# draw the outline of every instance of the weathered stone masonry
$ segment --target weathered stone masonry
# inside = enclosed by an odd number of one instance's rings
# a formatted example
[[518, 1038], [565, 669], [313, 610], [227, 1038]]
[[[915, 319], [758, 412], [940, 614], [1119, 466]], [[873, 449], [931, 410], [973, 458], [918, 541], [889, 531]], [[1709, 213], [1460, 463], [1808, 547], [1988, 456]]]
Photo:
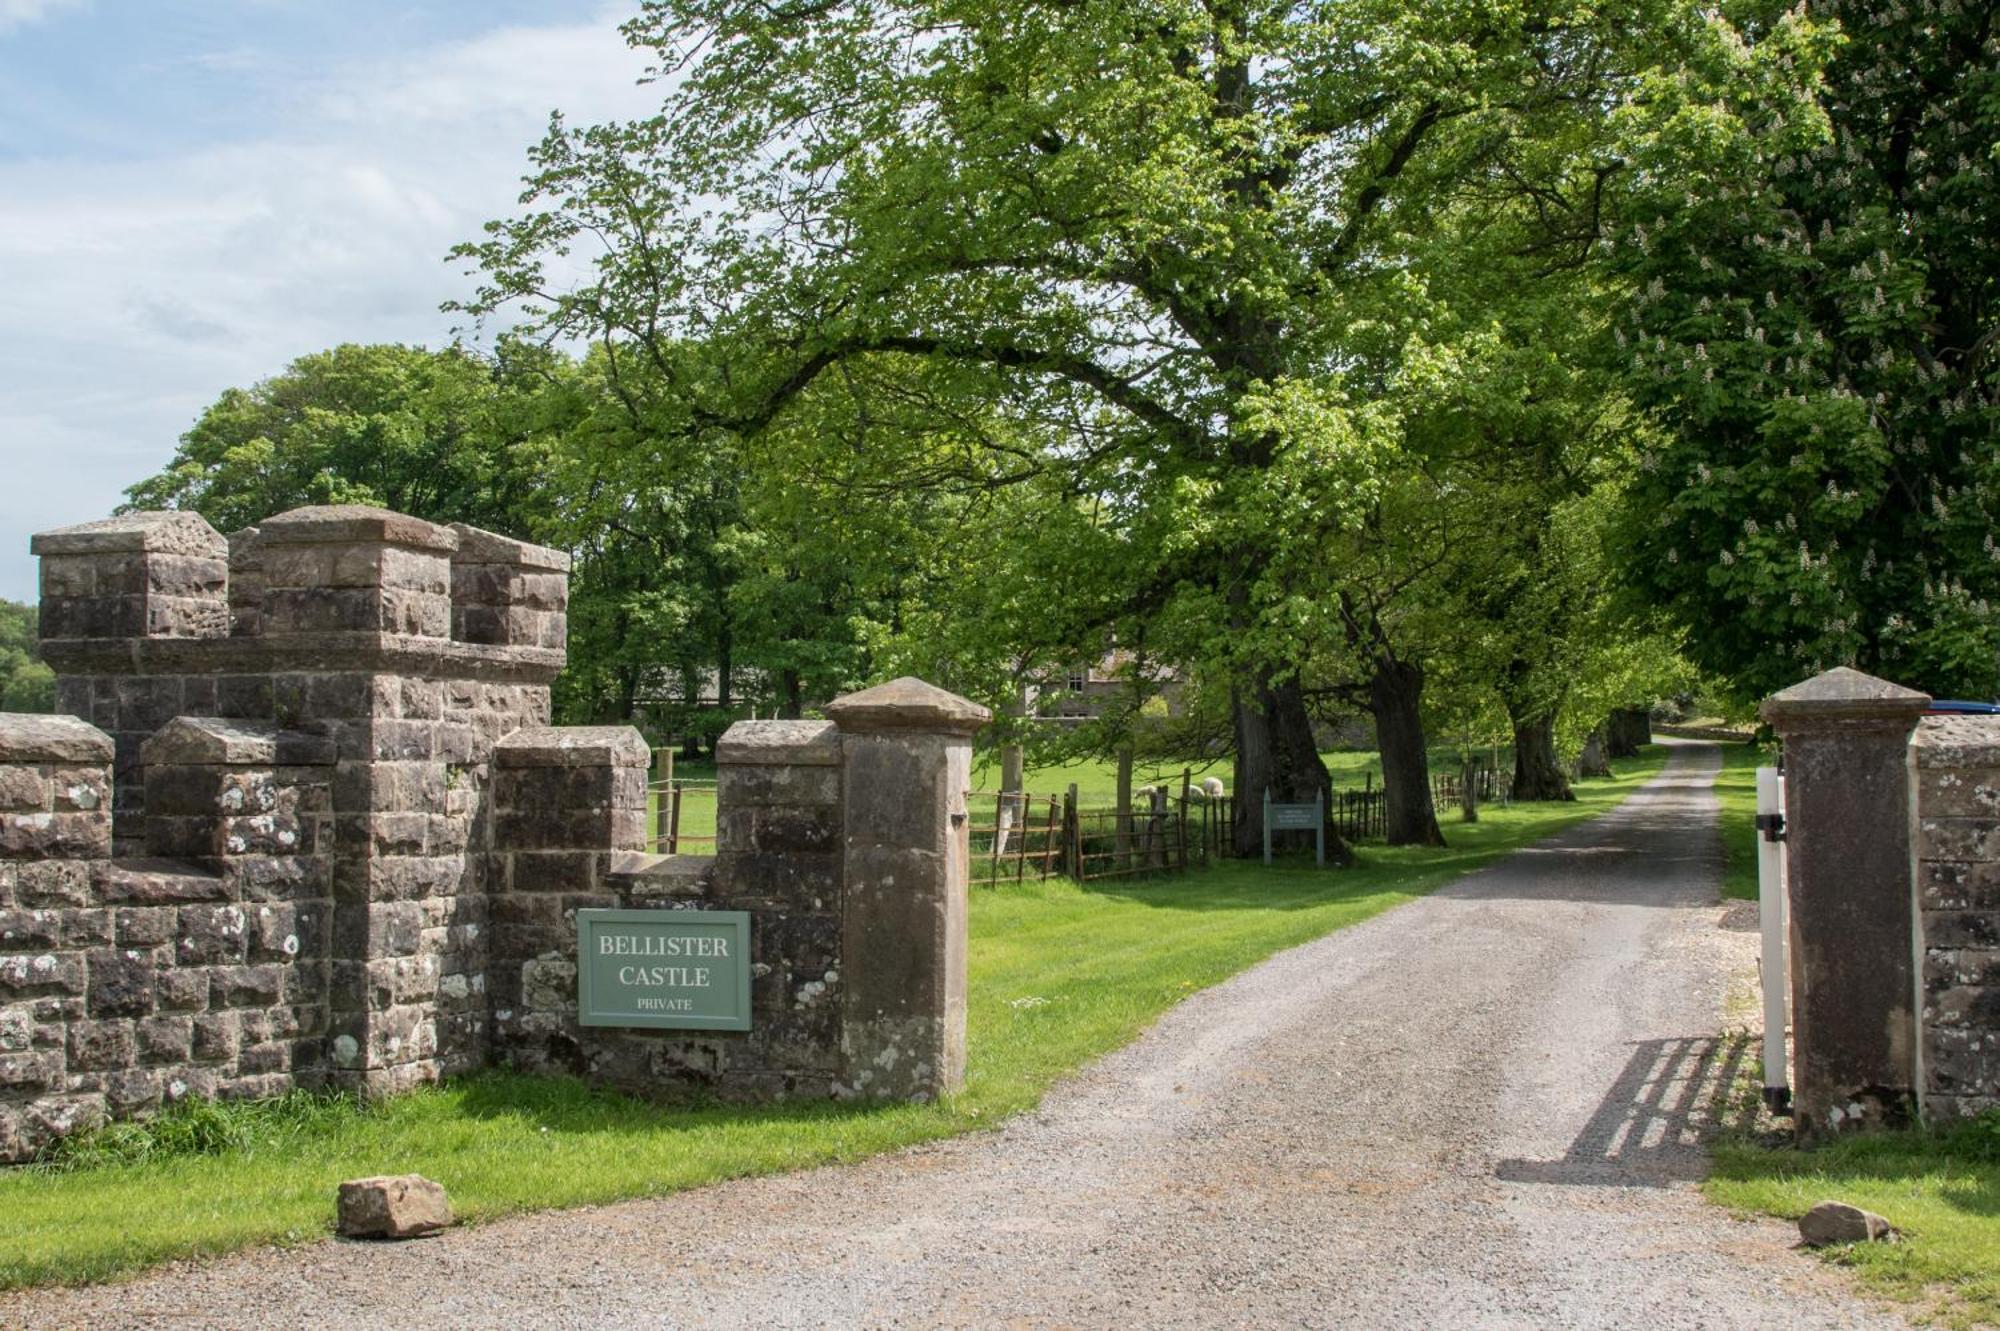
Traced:
[[[927, 1097], [956, 1086], [963, 1070], [965, 789], [970, 736], [985, 710], [912, 680], [837, 701], [830, 722], [742, 723], [721, 744], [720, 835], [715, 859], [644, 855], [646, 746], [630, 728], [549, 728], [549, 684], [563, 663], [568, 560], [560, 553], [462, 526], [445, 527], [373, 508], [299, 509], [225, 540], [193, 514], [136, 514], [42, 535], [44, 649], [70, 717], [0, 717], [0, 1161], [21, 1160], [79, 1124], [146, 1111], [180, 1094], [265, 1096], [299, 1085], [384, 1094], [490, 1062], [573, 1072], [640, 1091], [698, 1087], [735, 1097], [843, 1094]], [[754, 1030], [728, 1035], [583, 1030], [575, 1020], [574, 910], [590, 905], [741, 908], [753, 911]]]
[[1762, 710], [1785, 740], [1786, 786], [1785, 831], [1789, 870], [1794, 1121], [1801, 1137], [1810, 1139], [1860, 1129], [1954, 1119], [2000, 1107], [2000, 716], [1925, 714], [1929, 696], [1841, 667], [1771, 697]]
[[1933, 1119], [1961, 1118], [2000, 1108], [2000, 718], [1988, 716], [1927, 717], [1918, 727], [1910, 750], [1916, 803], [1917, 907], [1920, 947], [1918, 960], [1923, 1037], [1920, 1050], [1924, 1112]]

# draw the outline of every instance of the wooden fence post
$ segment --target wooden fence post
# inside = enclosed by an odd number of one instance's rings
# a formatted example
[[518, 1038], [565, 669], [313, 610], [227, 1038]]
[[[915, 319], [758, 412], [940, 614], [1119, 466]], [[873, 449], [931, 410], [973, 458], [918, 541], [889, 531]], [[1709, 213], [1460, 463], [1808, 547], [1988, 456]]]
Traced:
[[655, 751], [653, 782], [656, 794], [654, 813], [653, 843], [665, 853], [673, 853], [665, 849], [670, 840], [671, 794], [674, 756], [671, 743], [663, 745]]
[[1064, 809], [1064, 839], [1068, 871], [1080, 884], [1085, 880], [1077, 783], [1071, 783], [1065, 796]]

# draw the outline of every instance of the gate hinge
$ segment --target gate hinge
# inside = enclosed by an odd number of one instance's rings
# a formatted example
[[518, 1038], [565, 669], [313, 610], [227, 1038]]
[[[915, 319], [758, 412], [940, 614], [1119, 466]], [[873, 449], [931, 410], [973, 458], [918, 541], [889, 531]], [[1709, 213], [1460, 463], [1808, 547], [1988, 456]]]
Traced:
[[1756, 814], [1754, 824], [1756, 829], [1766, 841], [1775, 843], [1786, 840], [1786, 831], [1785, 818], [1782, 813]]

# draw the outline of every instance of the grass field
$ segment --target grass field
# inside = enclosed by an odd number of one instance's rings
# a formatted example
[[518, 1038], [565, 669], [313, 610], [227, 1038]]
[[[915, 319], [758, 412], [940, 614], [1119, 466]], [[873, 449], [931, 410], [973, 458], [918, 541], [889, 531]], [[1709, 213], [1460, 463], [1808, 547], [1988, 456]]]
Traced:
[[518, 1211], [656, 1195], [716, 1180], [842, 1160], [978, 1128], [1033, 1106], [1055, 1079], [1131, 1039], [1174, 1003], [1280, 950], [1357, 922], [1618, 803], [1665, 760], [1659, 751], [1621, 765], [1617, 779], [1582, 783], [1576, 804], [1488, 808], [1477, 825], [1448, 824], [1449, 849], [1362, 848], [1359, 866], [1341, 871], [1234, 863], [1178, 879], [1085, 889], [1063, 879], [976, 891], [971, 919], [968, 1081], [963, 1092], [938, 1105], [861, 1107], [814, 1103], [757, 1108], [653, 1105], [559, 1081], [489, 1073], [370, 1107], [298, 1097], [272, 1105], [192, 1109], [155, 1125], [111, 1128], [74, 1149], [70, 1165], [0, 1172], [0, 1286], [104, 1279], [173, 1257], [312, 1240], [329, 1232], [336, 1181], [367, 1173], [422, 1172], [446, 1185], [460, 1214], [474, 1222]]

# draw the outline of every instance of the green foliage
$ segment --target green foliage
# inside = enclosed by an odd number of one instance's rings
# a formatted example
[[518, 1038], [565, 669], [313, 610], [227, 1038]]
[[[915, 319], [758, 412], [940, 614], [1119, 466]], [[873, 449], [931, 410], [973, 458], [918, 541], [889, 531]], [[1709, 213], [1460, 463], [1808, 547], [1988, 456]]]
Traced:
[[0, 1287], [107, 1279], [177, 1257], [320, 1239], [330, 1230], [336, 1183], [359, 1174], [418, 1171], [446, 1185], [458, 1214], [475, 1223], [516, 1212], [654, 1196], [718, 1180], [847, 1160], [984, 1127], [1034, 1106], [1054, 1080], [1135, 1037], [1177, 1001], [1279, 951], [1367, 918], [1620, 801], [1660, 759], [1627, 764], [1619, 780], [1585, 784], [1580, 805], [1494, 811], [1450, 850], [1372, 850], [1360, 869], [1344, 874], [1240, 864], [1130, 890], [1085, 890], [1061, 879], [979, 891], [972, 896], [968, 1021], [969, 1076], [963, 1093], [939, 1105], [852, 1106], [828, 1102], [749, 1106], [652, 1104], [566, 1081], [490, 1073], [361, 1108], [352, 1101], [293, 1097], [271, 1104], [174, 1111], [170, 1127], [109, 1129], [68, 1149], [66, 1168], [0, 1172]]
[[115, 1123], [59, 1140], [55, 1147], [35, 1168], [50, 1173], [163, 1163], [191, 1157], [279, 1155], [371, 1111], [352, 1097], [297, 1091], [270, 1100], [228, 1102], [191, 1098], [176, 1102], [150, 1119]]
[[525, 367], [489, 363], [460, 350], [430, 351], [404, 345], [346, 345], [297, 359], [286, 371], [248, 389], [228, 389], [191, 427], [166, 469], [127, 491], [130, 507], [193, 509], [227, 533], [275, 513], [305, 504], [370, 503], [437, 520], [508, 530], [537, 513], [534, 459], [515, 432], [535, 424], [522, 399], [536, 388]]
[[[1656, 63], [1726, 39], [1689, 4], [1351, 4], [1306, 11], [1279, 5], [901, 3], [776, 9], [733, 0], [655, 0], [626, 29], [671, 75], [658, 117], [578, 130], [557, 122], [536, 152], [523, 212], [459, 251], [483, 283], [469, 310], [522, 316], [538, 336], [586, 339], [640, 367], [649, 430], [716, 450], [778, 448], [834, 524], [919, 494], [942, 520], [910, 523], [891, 611], [864, 630], [882, 670], [910, 665], [1001, 707], [1032, 672], [1119, 646], [1221, 681], [1245, 755], [1306, 759], [1300, 669], [1345, 630], [1328, 622], [1347, 536], [1420, 500], [1390, 493], [1409, 473], [1410, 418], [1426, 409], [1424, 367], [1451, 362], [1495, 317], [1483, 302], [1507, 300], [1520, 347], [1554, 325], [1469, 267], [1441, 292], [1424, 263], [1484, 222], [1548, 264], [1586, 249], [1608, 172], [1608, 109]], [[819, 564], [786, 555], [743, 593], [782, 615], [810, 608]], [[867, 565], [876, 547], [833, 529], [789, 533], [777, 546]], [[580, 283], [552, 282], [549, 266], [583, 249], [595, 264]], [[1487, 406], [1532, 391], [1492, 377]]]
[[1991, 697], [2000, 683], [2000, 553], [1992, 533], [2000, 510], [2000, 360], [1994, 353], [2000, 262], [1991, 231], [2000, 210], [2000, 50], [1988, 6], [1957, 1], [1883, 8], [1853, 0], [1821, 1], [1747, 24], [1748, 41], [1675, 83], [1655, 85], [1628, 113], [1638, 189], [1615, 262], [1630, 295], [1614, 332], [1633, 389], [1671, 430], [1645, 457], [1631, 493], [1628, 570], [1641, 595], [1673, 609], [1699, 662], [1751, 699], [1843, 662], [1943, 694]]
[[0, 600], [0, 711], [19, 712], [48, 712], [54, 709], [55, 682], [52, 670], [40, 660], [37, 611], [35, 606]]

